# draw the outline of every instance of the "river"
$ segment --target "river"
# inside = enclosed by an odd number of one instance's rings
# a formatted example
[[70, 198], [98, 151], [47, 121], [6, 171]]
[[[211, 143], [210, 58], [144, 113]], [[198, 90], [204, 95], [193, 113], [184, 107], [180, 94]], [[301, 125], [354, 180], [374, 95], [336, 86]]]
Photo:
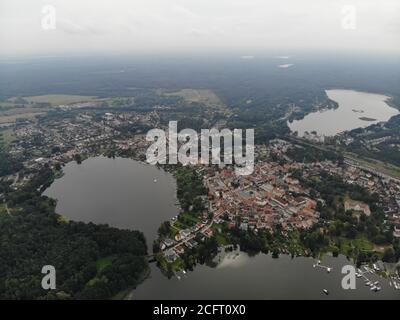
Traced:
[[[400, 299], [400, 290], [394, 290], [385, 279], [380, 279], [381, 291], [376, 293], [365, 286], [363, 279], [357, 279], [357, 290], [341, 290], [341, 267], [350, 263], [344, 256], [336, 258], [325, 256], [321, 264], [332, 267], [332, 271], [328, 274], [325, 269], [318, 267], [314, 268], [315, 259], [300, 257], [292, 259], [287, 255], [281, 255], [278, 259], [274, 259], [269, 255], [261, 254], [251, 257], [242, 252], [222, 253], [215, 259], [216, 267], [197, 265], [193, 272], [181, 273], [169, 279], [162, 274], [153, 262], [151, 266], [151, 275], [130, 295], [134, 299], [349, 299]], [[169, 219], [178, 213], [176, 205], [176, 183], [171, 175], [152, 166], [140, 163], [130, 159], [116, 158], [95, 157], [85, 160], [80, 166], [75, 162], [68, 163], [63, 169], [64, 175], [58, 179], [46, 190], [45, 194], [58, 200], [56, 211], [69, 219], [88, 222], [107, 223], [118, 228], [137, 229], [143, 231], [150, 246], [161, 222]], [[368, 275], [368, 279], [378, 280], [377, 275]], [[323, 288], [329, 290], [329, 296], [322, 293]]]
[[338, 103], [338, 108], [326, 110], [322, 110], [308, 114], [302, 119], [287, 123], [292, 132], [298, 132], [298, 136], [303, 136], [306, 131], [309, 132], [315, 131], [320, 135], [331, 136], [344, 131], [362, 127], [366, 127], [372, 124], [382, 121], [386, 121], [400, 112], [387, 104], [388, 96], [378, 94], [362, 92], [351, 90], [343, 90], [335, 89], [326, 91], [327, 96], [332, 100]]

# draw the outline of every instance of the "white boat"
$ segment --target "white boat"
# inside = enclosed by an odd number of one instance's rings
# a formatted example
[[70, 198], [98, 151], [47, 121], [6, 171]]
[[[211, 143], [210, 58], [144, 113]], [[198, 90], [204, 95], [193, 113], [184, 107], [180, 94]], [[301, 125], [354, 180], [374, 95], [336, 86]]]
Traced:
[[323, 289], [323, 291], [327, 296], [329, 293], [330, 292], [326, 289]]
[[331, 268], [329, 267], [327, 267], [327, 272], [330, 273], [331, 272]]
[[153, 182], [156, 183], [157, 181], [157, 179], [154, 179]]
[[182, 270], [183, 274], [186, 274], [186, 271], [184, 270]]
[[369, 289], [372, 291], [377, 292], [381, 290], [381, 287], [377, 286], [374, 286]]

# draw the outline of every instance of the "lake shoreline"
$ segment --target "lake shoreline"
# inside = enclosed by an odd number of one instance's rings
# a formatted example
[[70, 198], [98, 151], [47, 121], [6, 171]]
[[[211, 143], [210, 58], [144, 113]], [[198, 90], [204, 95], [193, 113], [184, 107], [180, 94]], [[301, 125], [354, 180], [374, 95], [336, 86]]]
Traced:
[[[393, 106], [393, 97], [375, 93], [344, 89], [327, 89], [326, 93], [329, 99], [338, 103], [339, 108], [330, 108], [326, 110], [319, 110], [310, 113], [299, 120], [288, 121], [287, 123], [292, 133], [297, 132], [299, 136], [303, 136], [314, 131], [320, 136], [333, 136], [342, 132], [352, 130], [358, 128], [364, 128], [373, 123], [384, 122], [388, 121], [391, 117], [399, 114], [400, 107]], [[361, 119], [356, 115], [360, 112], [363, 113], [363, 118], [368, 119], [368, 121]], [[359, 112], [354, 112], [355, 109]]]

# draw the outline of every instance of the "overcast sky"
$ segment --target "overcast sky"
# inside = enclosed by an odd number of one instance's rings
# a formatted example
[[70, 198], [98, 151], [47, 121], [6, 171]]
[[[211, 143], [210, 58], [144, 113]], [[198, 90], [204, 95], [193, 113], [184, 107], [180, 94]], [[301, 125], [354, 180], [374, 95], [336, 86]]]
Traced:
[[[19, 55], [44, 55], [102, 53], [195, 52], [202, 50], [238, 50], [244, 54], [252, 55], [259, 50], [273, 49], [285, 53], [298, 49], [314, 50], [319, 49], [372, 52], [377, 51], [400, 53], [400, 0], [199, 0], [4, 0], [0, 0], [0, 54], [8, 56]], [[47, 4], [55, 8], [55, 30], [48, 15], [51, 11], [41, 12]]]

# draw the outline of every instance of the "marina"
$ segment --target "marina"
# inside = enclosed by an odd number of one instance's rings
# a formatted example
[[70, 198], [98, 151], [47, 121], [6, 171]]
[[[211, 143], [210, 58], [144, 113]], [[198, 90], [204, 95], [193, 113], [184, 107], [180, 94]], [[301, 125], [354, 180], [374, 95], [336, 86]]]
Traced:
[[[377, 273], [378, 265], [369, 267], [364, 266], [357, 270], [357, 290], [343, 290], [341, 286], [342, 277], [341, 270], [343, 266], [352, 263], [343, 256], [336, 257], [324, 256], [319, 261], [303, 256], [298, 257], [282, 254], [276, 259], [270, 254], [251, 255], [240, 251], [227, 252], [223, 247], [212, 262], [204, 265], [198, 264], [191, 270], [176, 271], [170, 279], [163, 274], [154, 262], [150, 264], [151, 273], [147, 279], [131, 293], [132, 299], [355, 299], [400, 299], [400, 281], [397, 275], [387, 279], [380, 277]], [[44, 193], [58, 200], [56, 211], [69, 219], [105, 223], [121, 228], [138, 229], [144, 232], [150, 249], [160, 223], [174, 218], [179, 211], [176, 205], [176, 187], [172, 176], [156, 168], [129, 159], [96, 157], [84, 161], [81, 165], [70, 163], [65, 167], [63, 177], [55, 181]], [[158, 201], [153, 201], [156, 192]], [[371, 285], [364, 285], [369, 281]]]

